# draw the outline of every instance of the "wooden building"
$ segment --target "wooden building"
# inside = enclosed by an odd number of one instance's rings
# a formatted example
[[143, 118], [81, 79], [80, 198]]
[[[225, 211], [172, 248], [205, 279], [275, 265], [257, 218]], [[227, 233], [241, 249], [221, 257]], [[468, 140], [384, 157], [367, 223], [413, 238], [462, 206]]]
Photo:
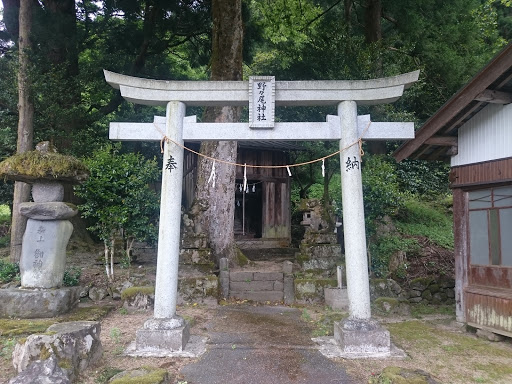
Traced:
[[[243, 248], [272, 248], [289, 247], [291, 240], [291, 209], [290, 180], [286, 168], [259, 168], [247, 167], [246, 173], [247, 181], [247, 188], [243, 190], [243, 167], [237, 167], [235, 191], [235, 220], [234, 231], [236, 242]], [[284, 165], [289, 163], [287, 151], [300, 149], [294, 144], [285, 142], [239, 142], [237, 163], [242, 164], [267, 166]], [[187, 208], [193, 200], [196, 177], [197, 155], [186, 151], [185, 156], [184, 183], [184, 204]], [[197, 150], [198, 146], [187, 144]]]
[[453, 196], [456, 277], [456, 301], [457, 319], [475, 327], [512, 337], [512, 44], [509, 45], [497, 55], [468, 83], [440, 108], [416, 133], [416, 138], [402, 145], [394, 154], [397, 162], [406, 158], [435, 160], [449, 160], [451, 164], [450, 180]]

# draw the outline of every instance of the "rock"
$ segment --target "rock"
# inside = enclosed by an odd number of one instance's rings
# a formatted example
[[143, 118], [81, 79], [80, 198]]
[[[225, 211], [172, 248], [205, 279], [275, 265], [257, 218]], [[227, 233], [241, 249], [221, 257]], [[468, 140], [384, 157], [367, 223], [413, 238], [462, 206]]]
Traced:
[[80, 288], [79, 298], [84, 298], [88, 297], [89, 293], [90, 286], [84, 286]]
[[171, 380], [168, 373], [165, 369], [140, 368], [121, 372], [116, 375], [110, 379], [108, 383], [110, 384], [135, 383], [135, 382], [151, 384], [170, 384]]
[[78, 305], [81, 287], [66, 287], [62, 288], [47, 290], [20, 289], [14, 288], [0, 290], [0, 317], [5, 318], [13, 317], [22, 318], [43, 318], [54, 317], [68, 312]]
[[72, 384], [68, 376], [58, 365], [56, 357], [52, 355], [47, 360], [37, 360], [32, 363], [17, 376], [9, 381], [8, 384], [25, 384], [29, 383], [34, 384]]
[[421, 295], [421, 297], [427, 301], [431, 301], [432, 299], [432, 292], [431, 294], [430, 290], [425, 290]]
[[283, 273], [286, 274], [292, 274], [293, 272], [293, 263], [290, 261], [287, 260], [283, 262]]
[[51, 202], [62, 202], [64, 195], [64, 187], [61, 183], [55, 182], [38, 182], [33, 183], [32, 190], [32, 195], [34, 202], [38, 203]]
[[75, 216], [78, 212], [78, 208], [74, 205], [70, 203], [58, 202], [46, 202], [40, 203], [30, 202], [20, 203], [20, 213], [24, 216], [32, 219], [45, 221], [46, 220], [66, 220]]
[[21, 283], [23, 287], [38, 288], [56, 288], [62, 285], [65, 268], [66, 256], [66, 247], [74, 227], [69, 221], [65, 220], [44, 221], [32, 219], [28, 219], [25, 233], [23, 239], [22, 254], [20, 264]]
[[397, 297], [402, 291], [401, 287], [394, 280], [390, 279], [370, 279], [370, 294], [372, 301], [380, 297]]
[[94, 301], [100, 301], [107, 297], [108, 293], [106, 289], [99, 287], [94, 287], [94, 286], [89, 289], [89, 298]]
[[6, 289], [17, 288], [21, 286], [20, 282], [18, 281], [12, 281], [2, 285], [0, 288], [2, 289]]
[[410, 288], [414, 290], [423, 291], [431, 284], [433, 279], [426, 277], [421, 277], [419, 278], [413, 279], [410, 283]]
[[121, 293], [121, 297], [124, 302], [123, 306], [128, 308], [130, 307], [134, 307], [138, 309], [148, 309], [153, 308], [154, 302], [154, 292], [155, 288], [151, 286], [146, 286], [144, 287], [131, 287], [126, 289]]
[[100, 334], [101, 330], [99, 322], [81, 321], [54, 324], [47, 329], [47, 334], [35, 334], [31, 335], [22, 343], [19, 342], [15, 347], [13, 354], [13, 365], [18, 372], [22, 372], [32, 363], [37, 360], [45, 360], [53, 356], [55, 357], [60, 368], [69, 375], [71, 381], [75, 379], [80, 372], [84, 371], [87, 367], [94, 364], [101, 358], [103, 351], [102, 345], [100, 339]]
[[482, 329], [477, 329], [476, 333], [477, 337], [494, 342], [499, 342], [504, 340], [506, 338], [503, 336], [498, 334]]
[[[386, 367], [378, 377], [378, 383], [397, 383], [432, 384], [441, 384], [432, 378], [430, 374], [424, 371], [417, 369], [416, 370], [399, 367]], [[372, 384], [375, 381], [371, 381]]]

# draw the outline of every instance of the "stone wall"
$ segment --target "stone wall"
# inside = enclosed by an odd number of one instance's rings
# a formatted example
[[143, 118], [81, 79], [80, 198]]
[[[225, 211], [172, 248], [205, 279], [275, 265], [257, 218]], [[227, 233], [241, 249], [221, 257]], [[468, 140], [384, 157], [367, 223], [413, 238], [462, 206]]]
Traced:
[[380, 297], [396, 298], [413, 304], [417, 303], [432, 304], [455, 304], [455, 290], [454, 292], [455, 283], [454, 279], [444, 277], [437, 279], [428, 277], [414, 279], [407, 284], [400, 285], [395, 281], [391, 279], [370, 279], [370, 291], [372, 303]]

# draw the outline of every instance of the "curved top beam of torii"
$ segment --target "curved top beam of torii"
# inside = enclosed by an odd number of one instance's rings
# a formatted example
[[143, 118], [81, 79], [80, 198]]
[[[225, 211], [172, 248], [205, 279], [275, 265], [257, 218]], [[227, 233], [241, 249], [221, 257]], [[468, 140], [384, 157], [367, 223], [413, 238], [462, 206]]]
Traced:
[[[147, 79], [124, 75], [104, 70], [105, 79], [113, 87], [121, 90], [121, 95], [128, 101], [138, 104], [157, 106], [164, 106], [170, 101], [180, 101], [189, 106], [224, 106], [228, 105], [239, 106], [247, 105], [249, 101], [249, 83], [245, 81], [174, 81]], [[275, 104], [282, 106], [305, 106], [336, 105], [342, 101], [351, 100], [360, 105], [373, 105], [394, 102], [401, 96], [404, 90], [418, 80], [420, 70], [391, 77], [367, 80], [324, 80], [302, 81], [275, 81]]]

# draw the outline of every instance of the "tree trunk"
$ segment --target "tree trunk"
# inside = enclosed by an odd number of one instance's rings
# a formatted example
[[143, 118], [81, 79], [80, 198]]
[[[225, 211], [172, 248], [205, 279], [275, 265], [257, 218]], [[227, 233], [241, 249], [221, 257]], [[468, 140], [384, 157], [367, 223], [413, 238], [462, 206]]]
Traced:
[[[19, 112], [17, 146], [17, 153], [23, 153], [33, 149], [33, 125], [34, 107], [31, 95], [31, 83], [29, 75], [30, 60], [29, 56], [30, 44], [30, 36], [32, 20], [32, 0], [21, 0], [20, 4], [19, 23], [19, 59], [18, 82], [18, 108]], [[21, 245], [26, 226], [27, 219], [20, 214], [19, 209], [20, 203], [29, 201], [31, 188], [28, 184], [16, 181], [14, 191], [11, 230], [10, 258], [12, 262], [18, 262], [21, 257]]]
[[[217, 262], [222, 257], [228, 258], [231, 264], [236, 264], [233, 226], [234, 222], [235, 188], [236, 166], [215, 162], [215, 183], [208, 183], [213, 164], [212, 160], [200, 157], [198, 163], [198, 170], [196, 198], [207, 201], [209, 206], [200, 219], [203, 227], [206, 231]], [[243, 34], [241, 0], [212, 0], [213, 32], [212, 37], [211, 80], [242, 80], [242, 54]], [[201, 147], [201, 153], [212, 158], [235, 163], [237, 156], [237, 144], [234, 140], [220, 142], [202, 142]], [[203, 121], [228, 122], [235, 122], [239, 120], [240, 108], [228, 106], [224, 107], [206, 108]]]
[[[381, 41], [382, 37], [381, 19], [382, 11], [382, 5], [381, 0], [367, 0], [365, 14], [365, 39], [368, 44], [372, 44]], [[387, 152], [386, 141], [370, 141], [367, 145], [368, 151], [373, 154], [384, 154]], [[379, 55], [374, 62], [374, 69], [375, 77], [381, 77], [382, 73], [382, 61]], [[370, 108], [370, 115], [372, 111]]]

